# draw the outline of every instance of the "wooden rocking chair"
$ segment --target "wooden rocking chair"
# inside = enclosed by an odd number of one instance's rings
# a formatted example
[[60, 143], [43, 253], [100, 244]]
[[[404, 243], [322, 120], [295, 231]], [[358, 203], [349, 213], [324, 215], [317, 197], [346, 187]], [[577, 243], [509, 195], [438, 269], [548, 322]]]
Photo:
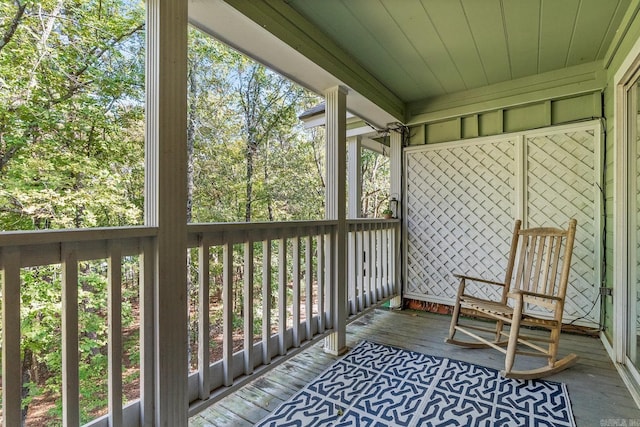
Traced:
[[[538, 378], [556, 373], [573, 365], [578, 357], [572, 353], [561, 359], [557, 360], [558, 346], [562, 324], [563, 312], [577, 221], [571, 218], [568, 230], [552, 228], [534, 228], [521, 230], [521, 221], [516, 220], [504, 283], [455, 274], [460, 281], [447, 343], [474, 348], [492, 347], [505, 354], [505, 368], [501, 373], [504, 377], [525, 379]], [[468, 282], [491, 286], [502, 287], [501, 300], [494, 301], [467, 293]], [[530, 370], [512, 370], [516, 355], [541, 356], [547, 359], [546, 366]], [[461, 309], [473, 316], [495, 321], [494, 328], [465, 324], [460, 323]], [[549, 331], [544, 336], [535, 334], [523, 335], [520, 326], [528, 326]], [[474, 338], [475, 342], [461, 341], [453, 338], [457, 331]], [[508, 331], [502, 330], [506, 324], [510, 326]]]

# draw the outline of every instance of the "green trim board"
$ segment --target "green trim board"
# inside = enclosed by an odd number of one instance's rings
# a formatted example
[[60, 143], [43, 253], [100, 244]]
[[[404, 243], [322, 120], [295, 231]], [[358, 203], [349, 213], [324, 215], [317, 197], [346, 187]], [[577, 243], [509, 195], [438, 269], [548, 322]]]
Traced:
[[605, 68], [609, 69], [615, 57], [624, 57], [628, 51], [622, 46], [623, 42], [628, 39], [627, 35], [631, 27], [636, 25], [634, 23], [640, 11], [640, 0], [633, 0], [626, 10], [620, 24], [617, 29], [604, 58], [604, 62]]
[[409, 104], [407, 109], [408, 113], [407, 122], [410, 125], [431, 122], [469, 114], [534, 103], [600, 91], [606, 86], [606, 73], [600, 60], [590, 63], [496, 84], [485, 87], [443, 96]]
[[602, 97], [600, 91], [570, 97], [555, 99], [550, 99], [525, 105], [519, 105], [507, 108], [455, 117], [443, 120], [418, 125], [410, 127], [410, 145], [418, 145], [443, 142], [469, 138], [515, 132], [593, 119], [602, 117]]

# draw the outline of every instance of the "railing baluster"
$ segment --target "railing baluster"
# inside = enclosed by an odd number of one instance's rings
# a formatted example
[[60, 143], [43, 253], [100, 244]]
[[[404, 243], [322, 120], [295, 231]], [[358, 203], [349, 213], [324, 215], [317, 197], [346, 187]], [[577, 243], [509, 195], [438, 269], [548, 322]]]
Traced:
[[312, 323], [313, 313], [313, 285], [312, 281], [313, 275], [312, 252], [312, 238], [309, 234], [305, 239], [305, 296], [306, 340], [310, 340], [313, 335]]
[[21, 426], [21, 409], [22, 371], [20, 349], [21, 332], [20, 327], [20, 308], [21, 304], [20, 291], [20, 250], [15, 247], [2, 248], [2, 265], [3, 269], [2, 284], [2, 376], [3, 427]]
[[358, 311], [360, 312], [364, 310], [365, 304], [365, 260], [366, 260], [364, 240], [364, 226], [358, 223], [357, 230], [357, 285]]
[[375, 262], [374, 268], [375, 288], [373, 294], [373, 301], [375, 305], [379, 299], [382, 298], [382, 294], [381, 290], [382, 282], [381, 265], [382, 261], [381, 254], [382, 254], [380, 224], [374, 224], [374, 228], [373, 232], [374, 240]]
[[140, 267], [140, 349], [140, 397], [141, 401], [140, 409], [141, 426], [148, 427], [154, 426], [154, 403], [155, 397], [154, 374], [154, 296], [154, 273], [155, 269], [154, 242], [154, 238], [144, 238], [141, 245], [141, 255], [139, 259]]
[[279, 250], [278, 254], [279, 258], [279, 264], [278, 268], [279, 276], [278, 300], [279, 306], [278, 333], [278, 351], [280, 355], [286, 354], [287, 307], [287, 239], [282, 237], [279, 241]]
[[336, 279], [335, 245], [337, 240], [335, 235], [336, 235], [335, 229], [331, 229], [330, 233], [326, 234], [326, 244], [325, 251], [326, 249], [325, 263], [326, 267], [325, 276], [326, 280], [325, 293], [325, 305], [327, 313], [325, 319], [327, 329], [333, 329], [333, 320], [335, 309], [334, 293], [336, 289], [335, 277]]
[[209, 262], [210, 247], [205, 238], [201, 238], [198, 250], [199, 305], [198, 310], [198, 377], [198, 392], [201, 400], [205, 400], [209, 398], [210, 394], [210, 315], [209, 309], [210, 291], [210, 267]]
[[271, 291], [271, 286], [272, 282], [271, 277], [271, 240], [268, 239], [263, 241], [263, 267], [262, 290], [263, 317], [262, 320], [262, 340], [263, 362], [265, 365], [271, 363], [271, 300], [272, 296]]
[[367, 266], [366, 273], [367, 271], [366, 290], [366, 308], [370, 307], [372, 303], [372, 289], [374, 285], [373, 263], [374, 255], [372, 228], [371, 224], [367, 224], [366, 228], [367, 244], [367, 258], [366, 262]]
[[324, 303], [325, 299], [324, 282], [325, 284], [325, 262], [324, 258], [325, 250], [325, 244], [324, 227], [317, 237], [317, 243], [316, 247], [317, 255], [317, 294], [318, 316], [318, 333], [324, 333], [326, 327]]
[[393, 278], [393, 269], [395, 260], [394, 257], [394, 247], [392, 230], [393, 229], [389, 228], [385, 231], [387, 232], [386, 237], [387, 259], [386, 263], [387, 267], [386, 282], [386, 288], [387, 296], [391, 296], [393, 294], [393, 290], [392, 285], [394, 281]]
[[119, 244], [115, 242], [110, 242], [108, 250], [108, 350], [108, 378], [109, 422], [110, 426], [121, 426], [123, 422], [122, 393], [122, 298], [122, 261], [121, 248]]
[[356, 284], [357, 278], [356, 272], [357, 268], [357, 264], [353, 262], [356, 258], [356, 234], [353, 232], [349, 232], [347, 237], [348, 247], [348, 274], [347, 278], [348, 282], [348, 294], [347, 299], [349, 304], [348, 307], [350, 316], [358, 313], [357, 300], [357, 288]]
[[63, 424], [67, 426], [76, 426], [80, 425], [79, 394], [79, 376], [78, 367], [79, 363], [78, 310], [78, 264], [75, 244], [62, 244], [62, 390]]
[[296, 233], [296, 237], [293, 238], [293, 246], [292, 250], [293, 264], [292, 278], [293, 296], [292, 310], [293, 324], [293, 346], [297, 348], [300, 346], [300, 313], [301, 309], [300, 280], [300, 272], [301, 264], [300, 259], [301, 255], [300, 250], [300, 237], [298, 233]]
[[244, 320], [244, 371], [246, 375], [252, 374], [254, 368], [253, 351], [253, 324], [254, 318], [253, 314], [254, 296], [253, 284], [254, 278], [254, 251], [252, 240], [244, 243], [244, 287], [243, 298]]
[[382, 282], [381, 293], [383, 298], [389, 297], [388, 288], [388, 229], [386, 226], [381, 229], [381, 246], [382, 252], [381, 256], [382, 260], [381, 269], [381, 278]]
[[233, 384], [234, 375], [233, 374], [233, 244], [226, 242], [223, 247], [223, 379], [225, 387]]
[[402, 293], [401, 284], [402, 282], [400, 276], [403, 273], [400, 269], [400, 265], [403, 260], [400, 259], [402, 255], [400, 251], [400, 237], [401, 229], [399, 225], [396, 225], [393, 230], [393, 234], [391, 237], [391, 246], [393, 249], [393, 253], [392, 257], [393, 261], [391, 264], [391, 270], [393, 277], [393, 291], [394, 295], [399, 298]]

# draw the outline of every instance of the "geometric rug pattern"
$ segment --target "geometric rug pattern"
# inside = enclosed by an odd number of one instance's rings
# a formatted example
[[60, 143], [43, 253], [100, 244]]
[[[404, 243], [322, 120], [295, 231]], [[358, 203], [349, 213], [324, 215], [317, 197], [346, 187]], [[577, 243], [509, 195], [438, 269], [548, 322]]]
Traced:
[[502, 378], [497, 370], [446, 358], [436, 357], [367, 341], [363, 341], [344, 357], [336, 362], [257, 425], [268, 426], [445, 426], [576, 426], [566, 386], [561, 383], [539, 380], [520, 380]]

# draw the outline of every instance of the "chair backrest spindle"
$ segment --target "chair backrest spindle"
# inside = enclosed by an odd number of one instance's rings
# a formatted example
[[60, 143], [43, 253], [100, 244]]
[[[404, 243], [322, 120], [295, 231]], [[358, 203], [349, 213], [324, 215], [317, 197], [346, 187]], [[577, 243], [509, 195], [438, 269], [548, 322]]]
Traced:
[[[532, 228], [520, 231], [518, 221], [509, 259], [510, 264], [507, 269], [506, 283], [511, 283], [510, 291], [519, 290], [536, 293], [547, 296], [555, 296], [564, 298], [566, 290], [576, 226], [576, 220], [572, 219], [567, 230], [552, 228]], [[516, 280], [511, 281], [513, 272]]]

